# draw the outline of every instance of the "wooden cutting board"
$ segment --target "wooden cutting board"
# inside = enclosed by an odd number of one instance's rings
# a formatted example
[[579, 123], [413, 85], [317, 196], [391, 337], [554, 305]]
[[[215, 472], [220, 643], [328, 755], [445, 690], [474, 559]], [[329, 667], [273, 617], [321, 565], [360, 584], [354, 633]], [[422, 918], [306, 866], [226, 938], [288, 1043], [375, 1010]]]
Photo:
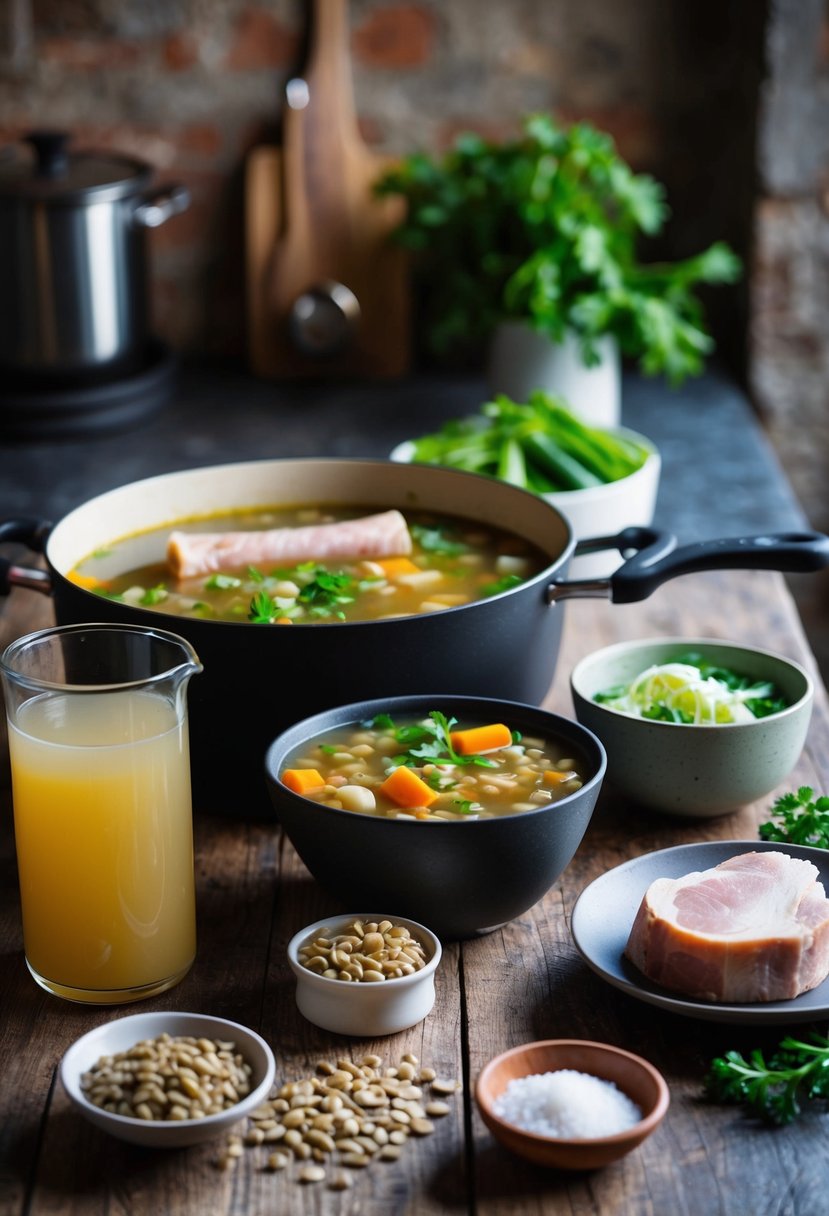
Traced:
[[[390, 161], [369, 152], [358, 131], [350, 65], [347, 0], [310, 0], [308, 55], [303, 73], [287, 83], [281, 146], [262, 145], [252, 150], [246, 163], [246, 243], [249, 355], [253, 371], [265, 377], [343, 376], [392, 377], [404, 374], [409, 364], [409, 295], [406, 253], [390, 241], [390, 233], [403, 217], [404, 200], [374, 198], [372, 187]], [[329, 284], [339, 284], [348, 290], [338, 296], [358, 306], [342, 318], [345, 340], [338, 349], [312, 354], [296, 335], [296, 322], [309, 298], [327, 297]]]

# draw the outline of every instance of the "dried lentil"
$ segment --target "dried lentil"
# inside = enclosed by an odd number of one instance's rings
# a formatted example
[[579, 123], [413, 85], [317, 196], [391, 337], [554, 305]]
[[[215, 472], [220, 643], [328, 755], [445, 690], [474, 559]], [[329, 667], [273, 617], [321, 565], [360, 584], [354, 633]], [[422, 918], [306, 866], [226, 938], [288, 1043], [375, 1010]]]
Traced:
[[140, 1041], [125, 1051], [102, 1057], [81, 1078], [81, 1087], [90, 1102], [103, 1109], [126, 1117], [151, 1121], [178, 1121], [203, 1117], [229, 1109], [250, 1092], [251, 1068], [232, 1042], [163, 1034], [154, 1039]]
[[[405, 926], [396, 926], [391, 921], [365, 922], [354, 920], [342, 932], [332, 935], [325, 929], [313, 941], [302, 946], [297, 953], [301, 965], [319, 974], [345, 982], [371, 983], [400, 977], [422, 969], [429, 960], [423, 945], [413, 937]], [[347, 1070], [356, 1076], [361, 1074], [359, 1068], [348, 1061], [340, 1060], [336, 1071]], [[415, 1075], [411, 1060], [404, 1060], [402, 1067], [410, 1070], [407, 1075], [411, 1078]], [[367, 1065], [372, 1070], [378, 1065]]]
[[[450, 1111], [447, 1102], [433, 1100], [420, 1104], [424, 1085], [430, 1085], [433, 1093], [456, 1093], [460, 1087], [454, 1080], [435, 1081], [434, 1070], [420, 1068], [417, 1057], [409, 1053], [396, 1066], [384, 1067], [380, 1056], [366, 1056], [360, 1066], [343, 1057], [335, 1063], [320, 1061], [315, 1076], [283, 1084], [277, 1093], [253, 1112], [245, 1136], [230, 1136], [224, 1153], [215, 1160], [218, 1168], [231, 1169], [244, 1150], [243, 1143], [254, 1149], [281, 1140], [280, 1149], [267, 1155], [265, 1168], [272, 1171], [285, 1169], [293, 1159], [299, 1163], [295, 1179], [306, 1184], [325, 1180], [332, 1191], [352, 1187], [352, 1171], [368, 1168], [374, 1161], [392, 1162], [398, 1160], [407, 1141], [433, 1133], [435, 1127], [427, 1115], [443, 1116]], [[380, 922], [377, 930], [386, 929], [392, 922]], [[359, 923], [360, 931], [369, 932], [370, 926]], [[327, 1167], [338, 1167], [330, 1177]]]

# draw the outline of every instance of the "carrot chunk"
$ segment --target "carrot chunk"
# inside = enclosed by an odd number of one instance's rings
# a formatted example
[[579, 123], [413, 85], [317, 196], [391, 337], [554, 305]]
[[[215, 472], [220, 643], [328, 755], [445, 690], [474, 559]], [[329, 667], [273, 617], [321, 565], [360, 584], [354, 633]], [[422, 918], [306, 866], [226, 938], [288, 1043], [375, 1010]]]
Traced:
[[376, 565], [381, 567], [387, 577], [393, 579], [402, 574], [418, 573], [421, 569], [407, 557], [394, 557], [385, 559], [373, 559]]
[[450, 739], [454, 750], [462, 755], [470, 755], [499, 749], [508, 746], [512, 743], [512, 733], [505, 724], [491, 724], [484, 726], [451, 732]]
[[573, 777], [574, 775], [573, 771], [549, 770], [545, 770], [544, 775], [545, 781], [549, 784], [559, 784]]
[[84, 589], [90, 590], [107, 589], [109, 584], [93, 576], [85, 575], [73, 570], [69, 572], [66, 576], [69, 581]]
[[438, 794], [433, 790], [405, 765], [401, 765], [395, 769], [378, 788], [378, 792], [384, 795], [402, 807], [428, 807], [438, 798]]
[[324, 779], [315, 769], [290, 769], [284, 771], [281, 776], [281, 780], [289, 789], [298, 794], [304, 794], [310, 790], [324, 786], [326, 783]]

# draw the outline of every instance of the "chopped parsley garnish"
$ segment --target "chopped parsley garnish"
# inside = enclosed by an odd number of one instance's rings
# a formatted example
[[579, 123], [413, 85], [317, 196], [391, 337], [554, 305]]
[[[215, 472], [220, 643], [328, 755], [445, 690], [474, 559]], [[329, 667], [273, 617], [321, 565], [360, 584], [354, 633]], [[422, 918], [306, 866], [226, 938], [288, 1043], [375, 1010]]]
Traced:
[[464, 814], [469, 814], [474, 813], [475, 804], [470, 799], [453, 799], [451, 804], [457, 813]]
[[455, 717], [448, 718], [439, 711], [430, 711], [429, 716], [430, 721], [397, 727], [388, 715], [377, 715], [371, 725], [393, 731], [394, 738], [405, 750], [391, 760], [394, 766], [421, 767], [424, 763], [447, 764], [462, 766], [498, 767], [492, 760], [477, 754], [462, 755], [456, 752], [451, 742], [450, 733], [458, 721]]
[[250, 580], [254, 582], [264, 582], [265, 576], [261, 570], [253, 566], [247, 566], [247, 575]]
[[320, 567], [316, 569], [314, 578], [303, 586], [297, 598], [299, 602], [309, 607], [312, 615], [319, 616], [335, 615], [340, 619], [344, 619], [344, 613], [336, 606], [354, 602], [354, 596], [347, 593], [354, 587], [354, 579], [346, 573], [332, 573]]
[[[240, 587], [242, 580], [239, 578], [231, 575], [220, 573], [213, 573], [206, 581], [204, 585], [206, 590], [228, 590]], [[254, 581], [261, 581], [257, 579]]]
[[518, 574], [508, 574], [491, 583], [485, 584], [481, 589], [481, 595], [484, 597], [490, 597], [511, 589], [522, 584], [524, 581]]
[[469, 552], [469, 546], [461, 542], [447, 537], [441, 528], [431, 528], [424, 525], [412, 524], [409, 530], [424, 551], [444, 556], [456, 556]]
[[251, 600], [248, 615], [248, 620], [254, 623], [261, 623], [268, 624], [273, 622], [280, 613], [272, 598], [265, 591], [256, 594]]
[[158, 584], [157, 586], [147, 589], [141, 597], [140, 604], [144, 606], [153, 606], [166, 600], [169, 594], [166, 588], [163, 584]]

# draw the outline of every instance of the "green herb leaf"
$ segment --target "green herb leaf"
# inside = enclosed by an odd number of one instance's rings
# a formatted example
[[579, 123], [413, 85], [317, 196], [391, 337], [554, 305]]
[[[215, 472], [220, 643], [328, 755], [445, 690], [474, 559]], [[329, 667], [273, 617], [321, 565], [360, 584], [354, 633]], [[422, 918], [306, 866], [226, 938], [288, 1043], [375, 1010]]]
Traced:
[[456, 556], [469, 551], [469, 546], [461, 542], [450, 539], [441, 528], [429, 528], [423, 525], [413, 524], [409, 528], [411, 533], [424, 551], [446, 556]]
[[[213, 573], [205, 582], [204, 587], [208, 590], [229, 590], [241, 586], [242, 580], [237, 577], [221, 573]], [[259, 579], [254, 580], [259, 582]]]
[[144, 606], [153, 606], [162, 602], [167, 599], [169, 594], [166, 588], [163, 584], [159, 584], [154, 587], [147, 589], [141, 597], [139, 603]]
[[480, 593], [482, 597], [490, 597], [511, 589], [522, 584], [524, 580], [519, 576], [515, 574], [508, 574], [491, 583], [481, 586]]
[[642, 263], [638, 255], [639, 238], [659, 235], [669, 214], [663, 187], [650, 176], [634, 173], [618, 153], [610, 136], [583, 122], [564, 127], [546, 114], [528, 115], [519, 138], [495, 143], [474, 135], [462, 135], [444, 156], [409, 155], [375, 184], [377, 194], [402, 196], [408, 207], [395, 238], [413, 253], [426, 340], [437, 357], [477, 356], [497, 323], [506, 317], [525, 319], [556, 342], [569, 330], [578, 334], [587, 366], [598, 362], [596, 338], [611, 333], [646, 374], [664, 374], [674, 383], [700, 372], [712, 347], [697, 292], [700, 285], [733, 283], [742, 271], [738, 257], [721, 241], [692, 257], [673, 263]]
[[772, 842], [791, 843], [829, 849], [829, 796], [814, 796], [813, 788], [802, 786], [794, 793], [786, 793], [776, 799], [771, 810], [772, 819], [759, 826], [759, 838]]
[[280, 614], [279, 610], [270, 596], [263, 590], [257, 593], [251, 600], [248, 613], [248, 620], [254, 623], [271, 624]]
[[317, 616], [334, 615], [340, 619], [344, 619], [344, 612], [335, 610], [337, 605], [354, 602], [354, 596], [347, 594], [354, 587], [354, 580], [349, 574], [330, 572], [319, 566], [313, 578], [302, 587], [297, 598], [300, 603], [311, 607], [312, 614]]
[[754, 1050], [747, 1058], [737, 1051], [731, 1051], [713, 1060], [705, 1082], [705, 1094], [712, 1101], [745, 1105], [766, 1122], [781, 1125], [789, 1124], [802, 1114], [804, 1100], [829, 1099], [829, 1039], [813, 1032], [808, 1042], [785, 1037], [767, 1062], [761, 1050]]
[[393, 730], [395, 739], [406, 750], [393, 757], [390, 762], [392, 766], [422, 767], [423, 763], [446, 764], [465, 766], [497, 767], [495, 762], [482, 755], [459, 755], [451, 744], [450, 732], [458, 721], [453, 717], [447, 718], [441, 711], [430, 711], [428, 719], [422, 722], [396, 727], [389, 715], [378, 715], [373, 721], [372, 726]]

